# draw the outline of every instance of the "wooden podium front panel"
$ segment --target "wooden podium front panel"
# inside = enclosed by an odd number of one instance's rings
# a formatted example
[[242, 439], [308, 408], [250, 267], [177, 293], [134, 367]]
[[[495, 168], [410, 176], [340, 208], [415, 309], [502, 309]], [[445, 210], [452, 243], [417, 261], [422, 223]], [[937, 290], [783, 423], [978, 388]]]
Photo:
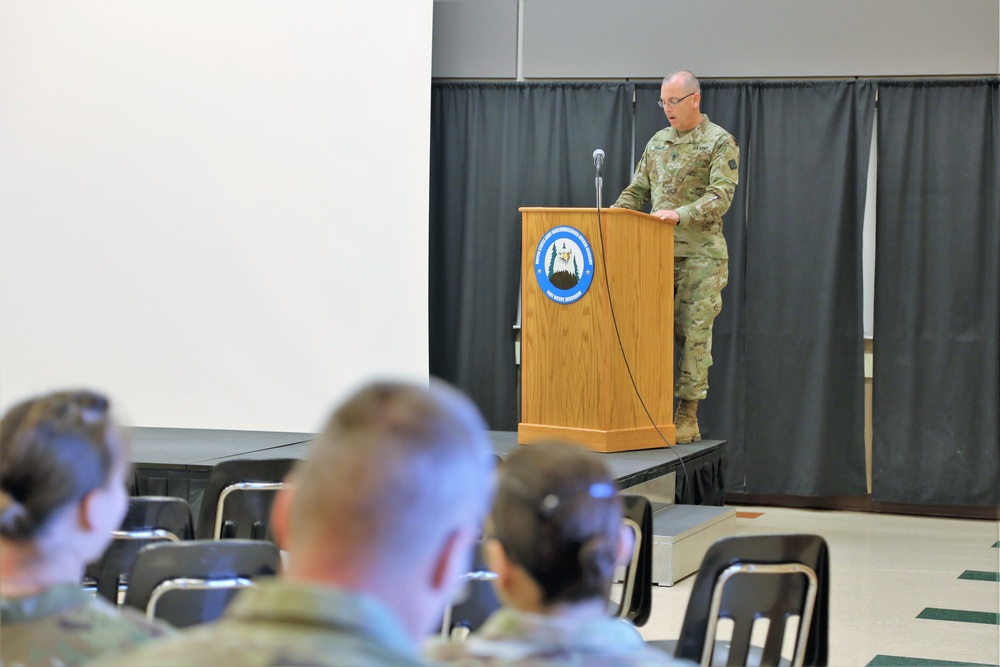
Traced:
[[[595, 368], [593, 364], [601, 362], [606, 342], [603, 337], [604, 268], [597, 258], [600, 242], [591, 232], [596, 230], [596, 209], [588, 212], [595, 220], [589, 221], [586, 211], [570, 215], [559, 209], [545, 209], [535, 212], [525, 212], [523, 217], [522, 264], [525, 269], [522, 284], [522, 336], [521, 347], [522, 373], [522, 422], [597, 430], [605, 429], [608, 408], [603, 379], [603, 368]], [[571, 226], [583, 232], [595, 253], [595, 272], [589, 291], [576, 302], [565, 304], [554, 303], [543, 293], [532, 273], [538, 242], [548, 230], [561, 226]]]
[[[536, 440], [542, 434], [556, 435], [553, 426], [598, 451], [624, 451], [664, 445], [663, 441], [649, 419], [660, 426], [671, 445], [674, 441], [672, 406], [673, 368], [673, 232], [651, 216], [621, 209], [601, 209], [603, 228], [598, 225], [597, 209], [523, 209], [522, 267], [522, 424], [518, 427], [522, 442]], [[566, 305], [553, 302], [541, 290], [533, 274], [537, 245], [546, 232], [560, 226], [574, 227], [586, 236], [594, 253], [594, 277], [588, 292], [577, 301]]]

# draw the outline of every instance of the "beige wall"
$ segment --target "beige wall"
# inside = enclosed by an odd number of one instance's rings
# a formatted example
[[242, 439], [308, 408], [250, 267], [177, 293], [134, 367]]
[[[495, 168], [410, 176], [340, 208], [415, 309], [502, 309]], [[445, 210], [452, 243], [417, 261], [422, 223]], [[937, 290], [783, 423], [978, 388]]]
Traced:
[[445, 78], [515, 78], [536, 79], [659, 78], [672, 69], [686, 68], [705, 78], [864, 76], [942, 76], [1000, 74], [1000, 1], [984, 0], [434, 0], [434, 76]]

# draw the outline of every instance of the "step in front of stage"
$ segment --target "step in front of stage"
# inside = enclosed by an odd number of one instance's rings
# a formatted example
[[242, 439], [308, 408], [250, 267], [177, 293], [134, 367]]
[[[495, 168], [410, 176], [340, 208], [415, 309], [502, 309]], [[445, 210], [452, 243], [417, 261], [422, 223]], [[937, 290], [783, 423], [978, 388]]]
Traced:
[[661, 586], [673, 586], [676, 582], [697, 571], [710, 545], [719, 539], [733, 535], [736, 528], [736, 509], [714, 506], [671, 504], [661, 506], [658, 502], [654, 507], [653, 521], [652, 572], [654, 584]]

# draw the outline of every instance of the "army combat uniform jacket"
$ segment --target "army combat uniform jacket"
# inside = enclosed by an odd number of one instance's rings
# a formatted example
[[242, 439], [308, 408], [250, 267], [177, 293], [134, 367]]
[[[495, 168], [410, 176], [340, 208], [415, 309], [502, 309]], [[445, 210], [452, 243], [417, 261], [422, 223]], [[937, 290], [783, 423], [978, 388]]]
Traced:
[[695, 664], [674, 657], [646, 644], [634, 626], [622, 620], [611, 618], [584, 620], [529, 613], [502, 607], [487, 619], [481, 628], [462, 642], [435, 642], [425, 647], [425, 654], [431, 661], [452, 667], [668, 667]]
[[631, 184], [625, 188], [613, 206], [640, 211], [649, 199], [653, 210], [677, 210], [679, 221], [675, 229], [674, 256], [679, 257], [705, 257], [728, 260], [728, 250], [722, 232], [722, 216], [730, 207], [738, 180], [739, 148], [732, 135], [703, 114], [700, 124], [682, 136], [672, 126], [659, 131], [649, 141], [635, 170]]
[[154, 637], [164, 636], [173, 631], [167, 626], [148, 622], [142, 614], [130, 609], [119, 610], [102, 598], [96, 598], [75, 584], [60, 584], [34, 596], [12, 598], [0, 597], [0, 667], [80, 665], [104, 654], [122, 652]]
[[201, 666], [210, 667], [236, 666], [243, 667], [283, 666], [421, 667], [415, 647], [400, 622], [381, 602], [370, 596], [335, 588], [273, 578], [261, 582], [258, 587], [243, 590], [232, 601], [219, 621], [187, 629], [166, 640], [154, 643], [112, 661], [99, 661], [98, 665], [128, 667], [158, 666], [169, 667]]

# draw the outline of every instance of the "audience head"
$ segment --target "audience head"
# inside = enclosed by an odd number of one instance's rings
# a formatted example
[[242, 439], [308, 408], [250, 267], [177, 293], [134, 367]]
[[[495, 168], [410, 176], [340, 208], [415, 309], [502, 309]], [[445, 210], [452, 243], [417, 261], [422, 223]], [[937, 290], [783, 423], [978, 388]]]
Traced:
[[523, 591], [503, 590], [508, 586], [518, 586], [518, 576], [506, 577], [510, 570], [519, 570], [528, 576], [537, 589], [533, 594], [535, 610], [595, 601], [606, 607], [615, 566], [622, 556], [622, 503], [609, 470], [598, 455], [574, 444], [552, 442], [520, 448], [504, 460], [489, 522], [486, 554], [490, 567], [499, 573], [498, 593], [505, 603], [519, 606], [514, 597], [524, 601]]
[[[93, 391], [77, 390], [56, 392], [26, 400], [10, 408], [0, 422], [0, 536], [7, 549], [32, 546], [39, 560], [57, 556], [63, 564], [74, 558], [82, 566], [100, 556], [110, 539], [110, 532], [118, 527], [127, 508], [125, 477], [129, 465], [126, 438], [110, 414], [110, 399]], [[80, 574], [67, 573], [70, 578]]]
[[375, 594], [395, 608], [414, 638], [422, 637], [436, 621], [443, 606], [457, 590], [460, 575], [468, 570], [470, 545], [479, 537], [492, 492], [494, 459], [486, 425], [473, 403], [456, 389], [434, 379], [427, 385], [387, 381], [374, 382], [361, 388], [335, 410], [304, 461], [291, 475], [291, 490], [275, 500], [274, 525], [278, 539], [290, 553], [288, 576], [362, 590]]

